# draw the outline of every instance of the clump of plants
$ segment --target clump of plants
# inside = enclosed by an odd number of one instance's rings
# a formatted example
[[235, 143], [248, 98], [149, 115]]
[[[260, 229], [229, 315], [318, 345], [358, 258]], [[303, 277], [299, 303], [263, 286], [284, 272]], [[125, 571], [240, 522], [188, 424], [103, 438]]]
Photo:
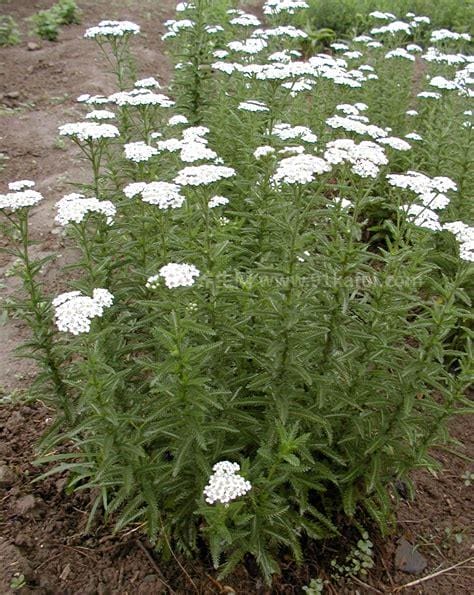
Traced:
[[[402, 73], [392, 101], [416, 112], [416, 130], [404, 110], [378, 124], [379, 77], [396, 76], [396, 70], [378, 46], [346, 48], [348, 62], [366, 54], [374, 66], [365, 69], [328, 54], [304, 61], [297, 49], [305, 34], [290, 24], [292, 13], [305, 7], [301, 0], [264, 3], [267, 24], [222, 2], [199, 1], [183, 7], [165, 35], [176, 63], [177, 78], [170, 87], [175, 96], [165, 95], [154, 77], [130, 81], [130, 41], [141, 29], [129, 21], [104, 21], [86, 31], [86, 38], [96, 41], [117, 76], [119, 91], [107, 97], [84, 95], [78, 99], [89, 110], [82, 121], [61, 125], [59, 134], [76, 142], [91, 170], [90, 181], [56, 203], [56, 220], [80, 252], [72, 280], [64, 280], [61, 294], [49, 296], [38, 275], [45, 261], [32, 257], [30, 211], [43, 201], [31, 180], [14, 181], [0, 203], [25, 292], [16, 305], [33, 332], [26, 349], [42, 366], [36, 388], [57, 414], [42, 441], [40, 463], [54, 464], [48, 472], [67, 471], [69, 489], [93, 489], [96, 496], [89, 523], [100, 513], [119, 530], [140, 521], [159, 552], [194, 555], [205, 542], [215, 567], [224, 575], [251, 555], [269, 583], [285, 554], [302, 563], [304, 542], [339, 535], [342, 524], [369, 516], [384, 534], [391, 529], [393, 517], [392, 487], [417, 467], [436, 467], [429, 448], [447, 438], [447, 420], [471, 406], [465, 395], [473, 355], [467, 325], [470, 300], [465, 290], [472, 271], [472, 227], [447, 210], [453, 196], [467, 192], [472, 180], [463, 160], [446, 175], [444, 158], [416, 140], [431, 131], [435, 118], [466, 112], [462, 85], [434, 95], [407, 96]], [[365, 534], [341, 570], [354, 573], [371, 567], [372, 547]], [[448, 252], [437, 251], [437, 237], [447, 234], [454, 243]], [[467, 133], [469, 115], [454, 120]], [[451, 335], [466, 332], [454, 350]], [[442, 76], [438, 60], [429, 74]]]
[[33, 26], [33, 33], [44, 39], [51, 41], [56, 41], [58, 37], [61, 26], [80, 23], [80, 11], [75, 0], [60, 0], [49, 9], [40, 11], [31, 17], [31, 21]]
[[18, 44], [20, 41], [20, 35], [17, 23], [11, 16], [5, 15], [0, 15], [0, 47], [12, 46]]

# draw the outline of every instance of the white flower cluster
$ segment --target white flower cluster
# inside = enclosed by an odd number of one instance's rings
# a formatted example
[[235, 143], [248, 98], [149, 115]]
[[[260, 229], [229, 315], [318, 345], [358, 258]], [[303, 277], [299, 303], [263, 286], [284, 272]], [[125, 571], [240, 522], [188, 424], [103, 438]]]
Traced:
[[431, 178], [419, 172], [413, 171], [409, 171], [405, 174], [391, 174], [387, 175], [387, 179], [390, 185], [403, 189], [407, 189], [416, 193], [424, 206], [434, 210], [443, 209], [449, 204], [450, 200], [444, 193], [448, 191], [457, 191], [457, 185], [450, 178], [442, 176]]
[[424, 91], [417, 94], [417, 97], [425, 99], [434, 99], [439, 100], [442, 96], [440, 93], [427, 91]]
[[267, 43], [264, 39], [258, 38], [249, 38], [243, 41], [233, 41], [228, 43], [227, 46], [231, 51], [239, 53], [243, 53], [252, 55], [256, 54], [260, 52], [267, 47]]
[[411, 149], [411, 145], [404, 140], [397, 137], [385, 137], [377, 139], [377, 143], [389, 146], [394, 149], [401, 151], [407, 151]]
[[346, 117], [335, 115], [326, 120], [326, 124], [332, 128], [337, 129], [341, 128], [347, 131], [362, 135], [367, 135], [376, 139], [388, 136], [388, 131], [375, 125], [368, 124], [368, 119], [362, 116], [355, 116], [351, 115]]
[[234, 176], [236, 172], [233, 168], [216, 165], [206, 164], [204, 165], [186, 167], [179, 171], [174, 181], [181, 186], [194, 186], [207, 185], [223, 179], [229, 178]]
[[[251, 37], [259, 37], [265, 39], [276, 37], [280, 38], [284, 37], [288, 37], [292, 39], [303, 39], [308, 37], [308, 34], [292, 25], [288, 25], [284, 26], [283, 25], [268, 29], [257, 29], [252, 33]], [[290, 50], [289, 53], [294, 56], [301, 56], [300, 52], [296, 50]], [[284, 50], [285, 52], [288, 50]]]
[[15, 192], [24, 190], [28, 188], [32, 188], [35, 186], [35, 182], [30, 180], [20, 180], [8, 183], [8, 187], [10, 191], [14, 191]]
[[168, 121], [168, 125], [171, 126], [184, 125], [188, 124], [188, 120], [186, 116], [177, 114], [171, 117]]
[[180, 194], [180, 187], [176, 184], [158, 181], [145, 184], [144, 186], [140, 191], [143, 201], [150, 204], [158, 206], [159, 209], [164, 210], [178, 208], [182, 206], [186, 198]]
[[126, 159], [136, 162], [136, 163], [148, 161], [152, 157], [158, 154], [158, 150], [142, 141], [137, 141], [139, 142], [134, 142], [125, 144], [124, 147], [125, 155]]
[[137, 88], [161, 88], [161, 86], [159, 82], [153, 77], [149, 77], [147, 78], [141, 79], [136, 81], [134, 85]]
[[19, 180], [8, 184], [8, 188], [12, 191], [5, 194], [0, 194], [0, 209], [7, 209], [11, 211], [16, 211], [19, 209], [33, 206], [40, 202], [43, 198], [42, 194], [32, 189], [35, 184], [33, 181], [27, 180]]
[[116, 126], [109, 124], [100, 124], [96, 122], [78, 122], [76, 123], [68, 123], [59, 127], [59, 134], [62, 136], [68, 136], [83, 141], [88, 141], [113, 138], [117, 137], [121, 134]]
[[110, 200], [100, 200], [96, 198], [85, 198], [82, 194], [73, 193], [65, 196], [56, 203], [57, 214], [55, 218], [56, 222], [64, 226], [72, 222], [77, 223], [82, 222], [88, 213], [98, 213], [104, 215], [108, 225], [112, 225], [116, 212], [116, 207]]
[[461, 40], [469, 42], [471, 41], [471, 37], [469, 33], [461, 33], [453, 32], [449, 30], [445, 29], [436, 30], [432, 31], [430, 39], [431, 42], [437, 42], [447, 40], [457, 41]]
[[182, 133], [182, 139], [173, 138], [163, 141], [157, 142], [157, 148], [159, 152], [166, 151], [173, 152], [180, 151], [180, 157], [182, 161], [189, 163], [202, 160], [209, 160], [214, 161], [218, 160], [218, 155], [211, 149], [207, 146], [208, 140], [204, 137], [210, 130], [202, 125], [185, 129]]
[[104, 97], [105, 96], [99, 95], [92, 96], [89, 94], [82, 94], [78, 97], [77, 98], [77, 102], [81, 103], [85, 103], [89, 105], [101, 105], [105, 104], [109, 102], [108, 98]]
[[399, 47], [392, 50], [386, 53], [385, 56], [386, 59], [397, 58], [403, 58], [413, 62], [415, 62], [415, 57], [408, 51], [404, 48]]
[[246, 100], [248, 101], [242, 102], [238, 105], [238, 109], [245, 111], [256, 112], [268, 112], [269, 110], [265, 103], [255, 100]]
[[295, 156], [286, 158], [281, 160], [278, 165], [276, 172], [271, 178], [273, 183], [277, 185], [282, 183], [289, 184], [306, 184], [311, 182], [315, 179], [315, 175], [322, 174], [331, 171], [331, 165], [325, 160], [315, 156], [306, 154], [302, 154]]
[[184, 263], [169, 263], [160, 269], [158, 274], [148, 278], [146, 285], [147, 288], [154, 289], [158, 287], [161, 278], [163, 278], [166, 286], [170, 289], [181, 287], [189, 287], [193, 285], [200, 274], [200, 272], [195, 266]]
[[412, 204], [410, 205], [403, 205], [401, 208], [406, 214], [409, 220], [418, 227], [429, 229], [433, 231], [440, 231], [442, 228], [437, 213], [427, 207], [416, 204]]
[[214, 208], [220, 206], [224, 206], [228, 204], [229, 203], [229, 199], [223, 196], [216, 195], [216, 196], [211, 197], [208, 202], [208, 208]]
[[181, 31], [194, 28], [195, 22], [189, 19], [173, 20], [172, 18], [171, 20], [167, 20], [164, 24], [167, 29], [167, 33], [164, 34], [161, 39], [164, 41], [168, 39], [173, 38], [179, 35]]
[[136, 88], [130, 91], [120, 91], [109, 96], [108, 100], [111, 102], [116, 104], [121, 107], [128, 106], [157, 106], [167, 108], [174, 106], [175, 102], [165, 95], [160, 93], [156, 93], [147, 88]]
[[298, 10], [308, 8], [309, 5], [303, 0], [267, 0], [264, 4], [263, 9], [264, 14], [269, 15], [274, 15], [279, 14], [283, 12], [290, 14], [294, 14]]
[[350, 139], [339, 139], [327, 143], [324, 157], [330, 164], [338, 164], [346, 162], [350, 163], [352, 166], [351, 170], [358, 175], [365, 178], [369, 177], [376, 178], [379, 173], [381, 166], [388, 164], [388, 160], [382, 147], [371, 141], [363, 141], [358, 144]]
[[442, 228], [453, 233], [460, 244], [460, 256], [462, 259], [470, 262], [474, 262], [474, 227], [468, 225], [460, 221], [455, 221], [453, 222], [445, 223]]
[[274, 153], [275, 149], [272, 147], [268, 145], [265, 145], [257, 147], [253, 154], [256, 159], [260, 159]]
[[412, 31], [411, 25], [405, 22], [401, 21], [393, 21], [388, 24], [378, 28], [374, 28], [369, 32], [373, 35], [382, 35], [387, 33], [391, 35], [395, 35], [398, 33], [405, 33], [406, 35], [410, 35]]
[[55, 314], [56, 324], [59, 330], [65, 332], [70, 332], [75, 335], [83, 333], [89, 332], [91, 325], [91, 319], [103, 316], [104, 309], [111, 306], [113, 302], [113, 296], [107, 289], [97, 288], [93, 290], [93, 297], [85, 296], [79, 291], [74, 291], [62, 294], [55, 298], [52, 303], [55, 310]]
[[126, 35], [137, 35], [140, 31], [140, 27], [134, 23], [129, 21], [125, 21], [103, 20], [96, 26], [87, 29], [84, 35], [85, 38], [93, 39], [103, 37], [122, 37]]
[[112, 112], [108, 110], [93, 110], [86, 115], [86, 119], [99, 120], [105, 120], [114, 119], [116, 115]]
[[147, 182], [133, 182], [131, 183], [130, 183], [125, 187], [123, 191], [126, 197], [130, 199], [136, 196], [141, 193], [143, 189], [147, 186]]
[[309, 143], [313, 143], [317, 142], [317, 137], [308, 127], [302, 126], [292, 126], [287, 123], [280, 123], [275, 125], [272, 131], [272, 134], [278, 137], [282, 140], [296, 139], [297, 138]]
[[374, 11], [370, 13], [369, 12], [369, 16], [376, 19], [383, 20], [387, 20], [389, 21], [396, 20], [396, 16], [388, 12]]
[[213, 466], [213, 473], [210, 477], [208, 483], [204, 489], [203, 493], [208, 504], [221, 503], [227, 505], [232, 501], [250, 491], [252, 487], [250, 482], [236, 472], [240, 470], [240, 466], [236, 463], [232, 463], [228, 461], [222, 461]]
[[237, 25], [246, 27], [249, 26], [253, 26], [257, 27], [261, 24], [259, 19], [255, 15], [243, 12], [244, 11], [238, 11], [238, 16], [234, 17], [229, 21], [231, 25]]

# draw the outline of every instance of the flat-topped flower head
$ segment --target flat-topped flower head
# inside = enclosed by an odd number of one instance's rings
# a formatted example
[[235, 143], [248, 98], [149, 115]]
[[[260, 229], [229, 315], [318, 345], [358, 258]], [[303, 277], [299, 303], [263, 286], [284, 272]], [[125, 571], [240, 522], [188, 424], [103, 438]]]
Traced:
[[8, 187], [10, 191], [20, 191], [24, 190], [28, 188], [32, 188], [35, 186], [35, 182], [30, 180], [19, 180], [12, 182], [8, 183]]
[[432, 210], [424, 206], [414, 204], [401, 206], [401, 209], [406, 213], [408, 220], [418, 227], [425, 228], [434, 231], [440, 231], [442, 227], [439, 221], [438, 215]]
[[124, 150], [126, 159], [136, 162], [136, 163], [148, 161], [152, 157], [158, 154], [158, 150], [142, 141], [135, 142], [124, 144]]
[[264, 4], [263, 9], [264, 14], [269, 15], [276, 15], [285, 12], [289, 14], [294, 14], [296, 11], [310, 7], [304, 0], [267, 0]]
[[94, 39], [103, 37], [106, 38], [123, 37], [129, 35], [137, 35], [140, 31], [140, 26], [130, 21], [103, 20], [96, 26], [87, 29], [84, 35], [85, 38], [90, 39]]
[[256, 159], [262, 159], [262, 158], [272, 154], [275, 153], [275, 149], [272, 147], [268, 145], [263, 145], [256, 148], [253, 154]]
[[229, 203], [229, 199], [223, 196], [216, 195], [216, 196], [211, 197], [208, 202], [208, 207], [211, 208], [215, 208], [219, 206], [224, 206], [228, 204]]
[[146, 285], [147, 288], [154, 289], [159, 286], [160, 280], [163, 279], [166, 286], [170, 289], [181, 287], [189, 287], [193, 285], [200, 274], [200, 271], [193, 265], [182, 263], [169, 263], [160, 269], [158, 274], [148, 278]]
[[116, 212], [116, 207], [110, 200], [100, 200], [96, 198], [86, 198], [80, 194], [73, 193], [65, 196], [56, 203], [57, 214], [54, 220], [61, 225], [66, 225], [70, 223], [81, 223], [89, 213], [96, 213], [101, 214], [106, 217], [106, 221], [108, 225], [112, 225]]
[[89, 119], [96, 120], [108, 120], [113, 119], [116, 117], [114, 113], [108, 110], [94, 110], [86, 114], [86, 119], [91, 120]]
[[111, 102], [116, 104], [121, 107], [132, 106], [140, 107], [157, 106], [165, 108], [169, 108], [175, 105], [175, 102], [171, 100], [168, 96], [161, 93], [156, 93], [146, 88], [137, 88], [131, 91], [120, 91], [109, 96], [108, 99]]
[[107, 289], [97, 288], [93, 290], [92, 297], [86, 296], [77, 291], [68, 292], [60, 295], [55, 298], [52, 303], [55, 310], [55, 318], [56, 324], [59, 330], [65, 332], [69, 332], [75, 335], [89, 332], [91, 327], [91, 322], [94, 318], [98, 318], [102, 317], [104, 310], [112, 305], [113, 301], [113, 296]]
[[283, 184], [306, 184], [314, 181], [315, 176], [331, 171], [331, 165], [325, 160], [315, 156], [302, 153], [299, 155], [282, 159], [279, 163], [276, 171], [271, 180], [277, 185]]
[[154, 88], [161, 88], [161, 84], [153, 77], [149, 77], [147, 78], [141, 79], [136, 81], [134, 85], [137, 88], [147, 88], [145, 89]]
[[234, 176], [236, 172], [233, 168], [217, 165], [205, 164], [207, 165], [193, 166], [186, 167], [179, 171], [174, 181], [181, 186], [194, 186], [207, 185], [216, 182], [220, 180], [229, 178]]
[[252, 486], [250, 482], [237, 473], [240, 469], [239, 464], [226, 461], [222, 461], [213, 466], [214, 473], [210, 476], [209, 481], [203, 491], [204, 498], [208, 504], [220, 503], [228, 506], [229, 503], [239, 497], [243, 496], [251, 490]]
[[59, 126], [59, 134], [62, 136], [68, 136], [81, 141], [89, 141], [114, 138], [120, 136], [120, 132], [116, 126], [109, 124], [100, 124], [96, 122], [79, 122], [75, 123], [69, 123]]
[[181, 207], [185, 201], [185, 197], [180, 194], [181, 187], [175, 183], [161, 182], [152, 182], [145, 185], [140, 191], [143, 201], [149, 204], [155, 205], [162, 210], [172, 209]]
[[249, 101], [242, 102], [238, 105], [238, 109], [245, 111], [256, 112], [268, 112], [269, 110], [265, 103], [255, 100], [247, 100]]
[[6, 209], [14, 212], [20, 209], [33, 206], [39, 203], [43, 198], [42, 194], [30, 188], [28, 188], [15, 192], [11, 192], [4, 194], [0, 194], [0, 209]]
[[184, 125], [188, 124], [188, 120], [186, 116], [177, 114], [179, 115], [172, 116], [168, 121], [168, 125], [171, 126]]

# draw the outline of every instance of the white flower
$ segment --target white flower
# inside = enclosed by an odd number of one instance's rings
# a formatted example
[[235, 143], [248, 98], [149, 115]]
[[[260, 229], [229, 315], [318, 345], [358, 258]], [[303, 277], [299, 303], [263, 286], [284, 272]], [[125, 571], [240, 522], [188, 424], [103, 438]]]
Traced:
[[363, 135], [367, 135], [373, 138], [377, 139], [388, 136], [388, 134], [386, 130], [374, 125], [368, 124], [361, 121], [354, 116], [346, 117], [336, 115], [326, 119], [326, 124], [335, 129], [341, 128], [347, 131]]
[[381, 144], [387, 145], [394, 149], [401, 151], [406, 151], [411, 149], [411, 145], [407, 142], [397, 137], [386, 137], [380, 138], [377, 142]]
[[16, 192], [10, 192], [6, 194], [0, 194], [0, 209], [8, 209], [12, 211], [15, 211], [21, 208], [33, 206], [40, 202], [43, 198], [42, 194], [34, 190], [28, 188], [24, 190]]
[[116, 126], [109, 124], [101, 124], [94, 122], [78, 122], [76, 123], [68, 123], [59, 127], [59, 134], [62, 136], [69, 136], [77, 139], [83, 141], [97, 140], [117, 137], [121, 134]]
[[161, 86], [159, 82], [153, 77], [149, 77], [147, 78], [141, 79], [136, 81], [134, 86], [138, 88], [161, 88]]
[[18, 181], [10, 182], [8, 185], [9, 190], [14, 191], [21, 191], [28, 188], [32, 188], [35, 186], [35, 182], [30, 180], [20, 180]]
[[66, 225], [72, 222], [77, 223], [82, 222], [88, 213], [99, 213], [105, 216], [107, 224], [111, 225], [116, 214], [116, 208], [112, 202], [107, 200], [99, 200], [96, 198], [86, 198], [80, 194], [73, 193], [65, 196], [56, 203], [57, 214], [54, 220], [61, 225]]
[[371, 141], [363, 141], [358, 144], [354, 141], [350, 139], [339, 139], [327, 143], [324, 157], [329, 163], [338, 164], [348, 162], [352, 165], [352, 171], [363, 178], [370, 177], [375, 178], [379, 174], [380, 166], [388, 164], [384, 149], [377, 144]]
[[249, 100], [245, 102], [242, 102], [238, 105], [238, 109], [246, 111], [255, 112], [268, 112], [269, 108], [262, 102], [254, 100]]
[[406, 115], [411, 116], [416, 116], [418, 115], [418, 111], [414, 110], [407, 110], [406, 113]]
[[169, 263], [160, 269], [158, 274], [148, 278], [146, 285], [147, 288], [155, 289], [159, 284], [161, 278], [163, 278], [166, 286], [170, 289], [178, 287], [187, 287], [191, 286], [195, 283], [195, 279], [200, 276], [200, 271], [193, 265], [182, 263]]
[[406, 134], [405, 137], [410, 140], [421, 141], [423, 140], [422, 136], [415, 132], [413, 132]]
[[135, 182], [129, 184], [125, 187], [123, 191], [126, 197], [130, 199], [141, 193], [142, 191], [147, 185], [145, 182]]
[[130, 160], [136, 162], [141, 162], [148, 161], [152, 157], [158, 154], [158, 150], [154, 147], [148, 145], [142, 141], [128, 143], [124, 145], [125, 157]]
[[275, 152], [274, 148], [268, 145], [265, 145], [257, 147], [253, 154], [256, 159], [260, 159]]
[[210, 476], [209, 481], [203, 492], [205, 499], [208, 504], [213, 504], [216, 502], [224, 504], [228, 506], [229, 502], [241, 496], [243, 496], [252, 488], [251, 483], [238, 474], [240, 467], [237, 463], [232, 463], [228, 461], [223, 461], [212, 466], [214, 473]]
[[326, 161], [318, 157], [306, 154], [301, 154], [296, 156], [286, 158], [281, 160], [275, 173], [272, 177], [272, 181], [277, 185], [282, 183], [291, 184], [299, 183], [304, 184], [312, 182], [316, 175], [331, 171], [331, 165]]
[[259, 27], [260, 23], [259, 19], [255, 15], [247, 13], [243, 13], [238, 16], [230, 20], [230, 24], [233, 25], [248, 26], [252, 26]]
[[114, 119], [116, 115], [112, 112], [108, 110], [92, 110], [94, 111], [90, 112], [86, 115], [86, 119], [101, 120]]
[[180, 194], [180, 187], [176, 184], [165, 182], [152, 182], [148, 184], [141, 190], [142, 200], [147, 203], [158, 206], [158, 208], [163, 210], [181, 207], [185, 201], [185, 197]]
[[417, 94], [417, 97], [421, 98], [432, 99], [439, 99], [443, 96], [439, 93], [435, 92], [424, 91]]
[[119, 21], [103, 20], [96, 26], [87, 29], [84, 35], [85, 38], [110, 37], [122, 37], [126, 35], [137, 35], [140, 31], [140, 27], [135, 23], [128, 21]]
[[168, 121], [168, 125], [170, 126], [183, 125], [188, 124], [188, 119], [183, 115], [176, 115], [171, 117]]
[[437, 214], [429, 208], [415, 204], [401, 206], [402, 210], [406, 212], [408, 219], [417, 226], [420, 227], [429, 229], [433, 231], [440, 231], [442, 228]]
[[298, 10], [308, 8], [309, 5], [303, 0], [266, 0], [263, 6], [263, 10], [264, 14], [269, 15], [274, 15], [282, 13], [280, 12], [285, 12], [289, 14], [294, 14]]
[[386, 53], [385, 57], [386, 59], [397, 58], [403, 58], [413, 62], [415, 61], [415, 57], [409, 53], [406, 49], [402, 48], [396, 48]]
[[304, 126], [292, 126], [287, 123], [280, 123], [275, 125], [273, 129], [272, 134], [278, 137], [283, 140], [293, 139], [298, 138], [304, 141], [309, 143], [313, 143], [317, 142], [317, 136], [308, 128]]
[[224, 179], [232, 177], [236, 174], [233, 168], [222, 166], [205, 164], [207, 165], [193, 166], [186, 167], [178, 172], [178, 174], [175, 178], [176, 183], [183, 186], [193, 186], [206, 185]]
[[474, 242], [474, 227], [468, 225], [461, 221], [454, 221], [443, 224], [443, 229], [449, 231], [454, 234], [457, 240], [461, 242]]
[[249, 38], [244, 41], [233, 41], [227, 44], [227, 47], [234, 52], [239, 52], [247, 54], [256, 54], [266, 48], [268, 44], [264, 39], [254, 38]]
[[216, 195], [216, 196], [211, 197], [208, 202], [208, 207], [210, 208], [214, 208], [220, 206], [224, 206], [228, 204], [229, 203], [229, 199], [223, 196]]
[[447, 39], [457, 41], [461, 40], [470, 42], [471, 38], [470, 34], [466, 33], [461, 33], [453, 32], [449, 30], [445, 29], [436, 30], [432, 31], [430, 41], [435, 42], [442, 41]]
[[136, 106], [140, 107], [153, 106], [159, 106], [164, 108], [168, 108], [174, 106], [175, 102], [165, 95], [160, 93], [155, 93], [148, 89], [144, 88], [137, 88], [129, 92], [123, 91], [115, 93], [109, 96], [108, 100], [116, 104], [121, 107], [128, 106]]
[[82, 333], [89, 332], [92, 319], [103, 315], [104, 309], [111, 306], [113, 302], [113, 296], [107, 289], [98, 288], [93, 290], [93, 297], [85, 296], [78, 291], [69, 292], [60, 295], [52, 301], [55, 313], [56, 324], [59, 330], [65, 332], [70, 332], [75, 335]]

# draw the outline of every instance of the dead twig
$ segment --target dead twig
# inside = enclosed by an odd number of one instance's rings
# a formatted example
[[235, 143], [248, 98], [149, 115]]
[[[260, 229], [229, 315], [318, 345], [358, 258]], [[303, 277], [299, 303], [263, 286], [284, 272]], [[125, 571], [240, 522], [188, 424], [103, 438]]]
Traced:
[[443, 569], [421, 578], [410, 582], [395, 588], [393, 592], [398, 592], [404, 589], [414, 586], [448, 572], [454, 569], [469, 563], [474, 560], [474, 556], [464, 560], [447, 568]]
[[146, 556], [149, 561], [157, 573], [160, 579], [172, 595], [176, 593], [174, 591], [165, 580], [160, 568], [153, 557], [149, 551], [141, 541], [137, 539], [136, 543]]
[[379, 594], [384, 595], [384, 592], [364, 582], [355, 576], [354, 575], [350, 575], [351, 580], [352, 580], [362, 586], [369, 590]]

